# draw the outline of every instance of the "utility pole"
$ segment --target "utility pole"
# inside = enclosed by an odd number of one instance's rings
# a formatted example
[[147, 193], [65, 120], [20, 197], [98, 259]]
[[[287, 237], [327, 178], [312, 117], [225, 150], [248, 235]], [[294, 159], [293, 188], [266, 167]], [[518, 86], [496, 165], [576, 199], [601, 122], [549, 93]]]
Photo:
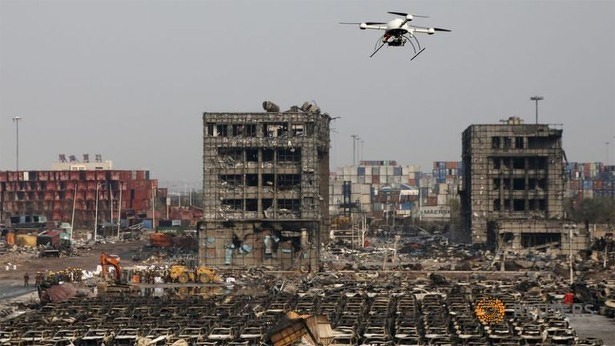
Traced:
[[153, 184], [152, 187], [152, 228], [155, 233], [156, 231], [156, 217], [155, 213], [156, 195], [156, 188]]
[[19, 171], [19, 122], [22, 118], [18, 116], [16, 116], [12, 118], [16, 125], [16, 171]]
[[364, 156], [363, 158], [364, 144], [364, 139], [360, 139], [360, 145], [359, 158], [359, 162], [363, 160]]
[[356, 163], [356, 141], [359, 135], [353, 134], [351, 136], [353, 140], [353, 167]]
[[97, 239], [98, 218], [98, 214], [99, 194], [99, 185], [100, 185], [98, 181], [96, 181], [96, 192], [95, 211], [95, 218], [94, 237], [94, 243], [96, 243]]
[[538, 124], [538, 101], [540, 101], [544, 99], [542, 96], [534, 96], [529, 98], [531, 101], [535, 101], [535, 110], [536, 108], [535, 114], [536, 124]]
[[119, 187], [120, 185], [119, 192], [119, 197], [117, 219], [118, 227], [117, 225], [118, 238], [118, 240], [120, 236], [121, 218], [122, 198], [123, 181], [122, 183], [120, 180]]

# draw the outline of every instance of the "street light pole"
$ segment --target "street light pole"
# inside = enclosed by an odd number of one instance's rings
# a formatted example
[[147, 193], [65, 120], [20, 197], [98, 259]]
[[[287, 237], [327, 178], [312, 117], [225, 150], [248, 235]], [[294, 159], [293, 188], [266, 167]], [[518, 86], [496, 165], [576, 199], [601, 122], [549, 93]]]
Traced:
[[364, 146], [364, 140], [362, 139], [360, 139], [360, 148], [359, 161], [362, 161], [364, 157], [363, 158]]
[[356, 163], [356, 140], [358, 137], [359, 136], [355, 134], [351, 135], [351, 136], [353, 140], [353, 167]]
[[535, 106], [536, 111], [535, 114], [536, 124], [538, 124], [538, 101], [545, 99], [541, 96], [532, 96], [534, 97], [530, 97], [530, 101], [535, 101], [536, 108]]
[[97, 238], [98, 218], [98, 214], [99, 194], [99, 184], [97, 180], [96, 182], [96, 192], [95, 211], [95, 216], [94, 243], [96, 243]]
[[573, 232], [576, 228], [576, 224], [565, 224], [564, 227], [568, 229], [569, 245], [569, 274], [570, 278], [569, 278], [571, 286], [574, 282], [574, 278], [573, 259], [573, 243], [572, 239], [574, 233]]
[[156, 231], [156, 217], [155, 212], [156, 194], [156, 188], [153, 184], [152, 187], [152, 228], [155, 233]]
[[19, 171], [19, 122], [22, 118], [18, 116], [16, 116], [12, 118], [16, 125], [16, 171]]
[[357, 160], [357, 164], [360, 164], [361, 158], [360, 159], [361, 143], [361, 139], [358, 135], [355, 140], [357, 144], [357, 150], [356, 154]]
[[573, 232], [572, 231], [572, 227], [569, 226], [569, 257], [570, 277], [570, 283], [571, 285], [574, 283], [573, 274], [573, 269], [572, 250], [572, 236]]

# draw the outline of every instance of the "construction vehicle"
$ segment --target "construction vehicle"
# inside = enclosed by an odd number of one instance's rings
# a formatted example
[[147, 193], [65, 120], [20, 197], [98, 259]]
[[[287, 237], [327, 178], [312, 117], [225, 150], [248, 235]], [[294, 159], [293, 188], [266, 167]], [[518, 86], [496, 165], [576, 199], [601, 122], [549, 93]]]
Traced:
[[[97, 287], [99, 294], [103, 294], [112, 296], [116, 295], [134, 294], [138, 294], [138, 287], [130, 285], [122, 278], [122, 268], [120, 264], [120, 257], [108, 254], [104, 252], [100, 254], [101, 274], [103, 281], [97, 283]], [[109, 270], [108, 266], [112, 266], [114, 270], [113, 280], [111, 284], [106, 281], [109, 274]]]
[[198, 283], [207, 283], [218, 282], [222, 281], [221, 279], [213, 269], [207, 267], [201, 266], [191, 269], [184, 265], [172, 265], [169, 270], [169, 277], [170, 281], [179, 283], [184, 284], [189, 282]]
[[115, 278], [114, 283], [117, 284], [121, 284], [122, 270], [119, 257], [110, 255], [104, 252], [100, 254], [101, 275], [102, 278], [105, 279], [109, 273], [108, 268], [109, 265], [114, 268], [114, 274]]

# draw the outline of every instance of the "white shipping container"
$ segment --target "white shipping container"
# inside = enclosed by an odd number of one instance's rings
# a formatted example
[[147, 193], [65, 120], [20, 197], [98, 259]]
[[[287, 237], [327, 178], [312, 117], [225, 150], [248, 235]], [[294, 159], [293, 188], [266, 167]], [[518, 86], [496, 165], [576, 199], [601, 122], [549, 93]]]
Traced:
[[346, 178], [346, 176], [351, 176], [352, 174], [353, 167], [347, 166], [343, 168], [343, 174]]
[[443, 205], [448, 205], [449, 197], [449, 195], [447, 194], [438, 194], [437, 197], [437, 204], [438, 206]]
[[361, 194], [362, 192], [362, 188], [363, 184], [355, 183], [353, 183], [351, 187], [352, 189], [352, 194]]
[[385, 185], [389, 185], [392, 184], [392, 176], [381, 176], [380, 179], [380, 183]]
[[447, 194], [448, 192], [448, 184], [444, 183], [439, 183], [437, 187], [440, 194]]
[[390, 176], [392, 176], [394, 174], [394, 170], [395, 166], [385, 166], [386, 168], [386, 174]]
[[360, 198], [360, 202], [363, 206], [367, 205], [371, 203], [371, 196], [369, 195], [362, 194]]
[[371, 184], [363, 184], [362, 187], [362, 191], [361, 189], [362, 194], [371, 194]]
[[358, 182], [358, 176], [356, 175], [352, 175], [354, 176], [349, 176], [349, 179], [348, 180], [352, 183], [354, 184]]
[[411, 171], [411, 170], [410, 166], [402, 166], [402, 175], [408, 177], [414, 178], [415, 171]]

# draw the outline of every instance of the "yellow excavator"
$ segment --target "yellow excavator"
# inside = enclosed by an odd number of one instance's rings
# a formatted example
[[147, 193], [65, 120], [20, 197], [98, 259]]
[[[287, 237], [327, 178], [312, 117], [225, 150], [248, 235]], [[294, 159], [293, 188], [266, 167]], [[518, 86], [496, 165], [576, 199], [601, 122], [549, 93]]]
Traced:
[[217, 275], [216, 271], [208, 267], [201, 266], [191, 269], [184, 265], [172, 265], [169, 270], [169, 275], [170, 281], [179, 283], [184, 284], [189, 282], [198, 283], [209, 283], [220, 282], [223, 280]]

